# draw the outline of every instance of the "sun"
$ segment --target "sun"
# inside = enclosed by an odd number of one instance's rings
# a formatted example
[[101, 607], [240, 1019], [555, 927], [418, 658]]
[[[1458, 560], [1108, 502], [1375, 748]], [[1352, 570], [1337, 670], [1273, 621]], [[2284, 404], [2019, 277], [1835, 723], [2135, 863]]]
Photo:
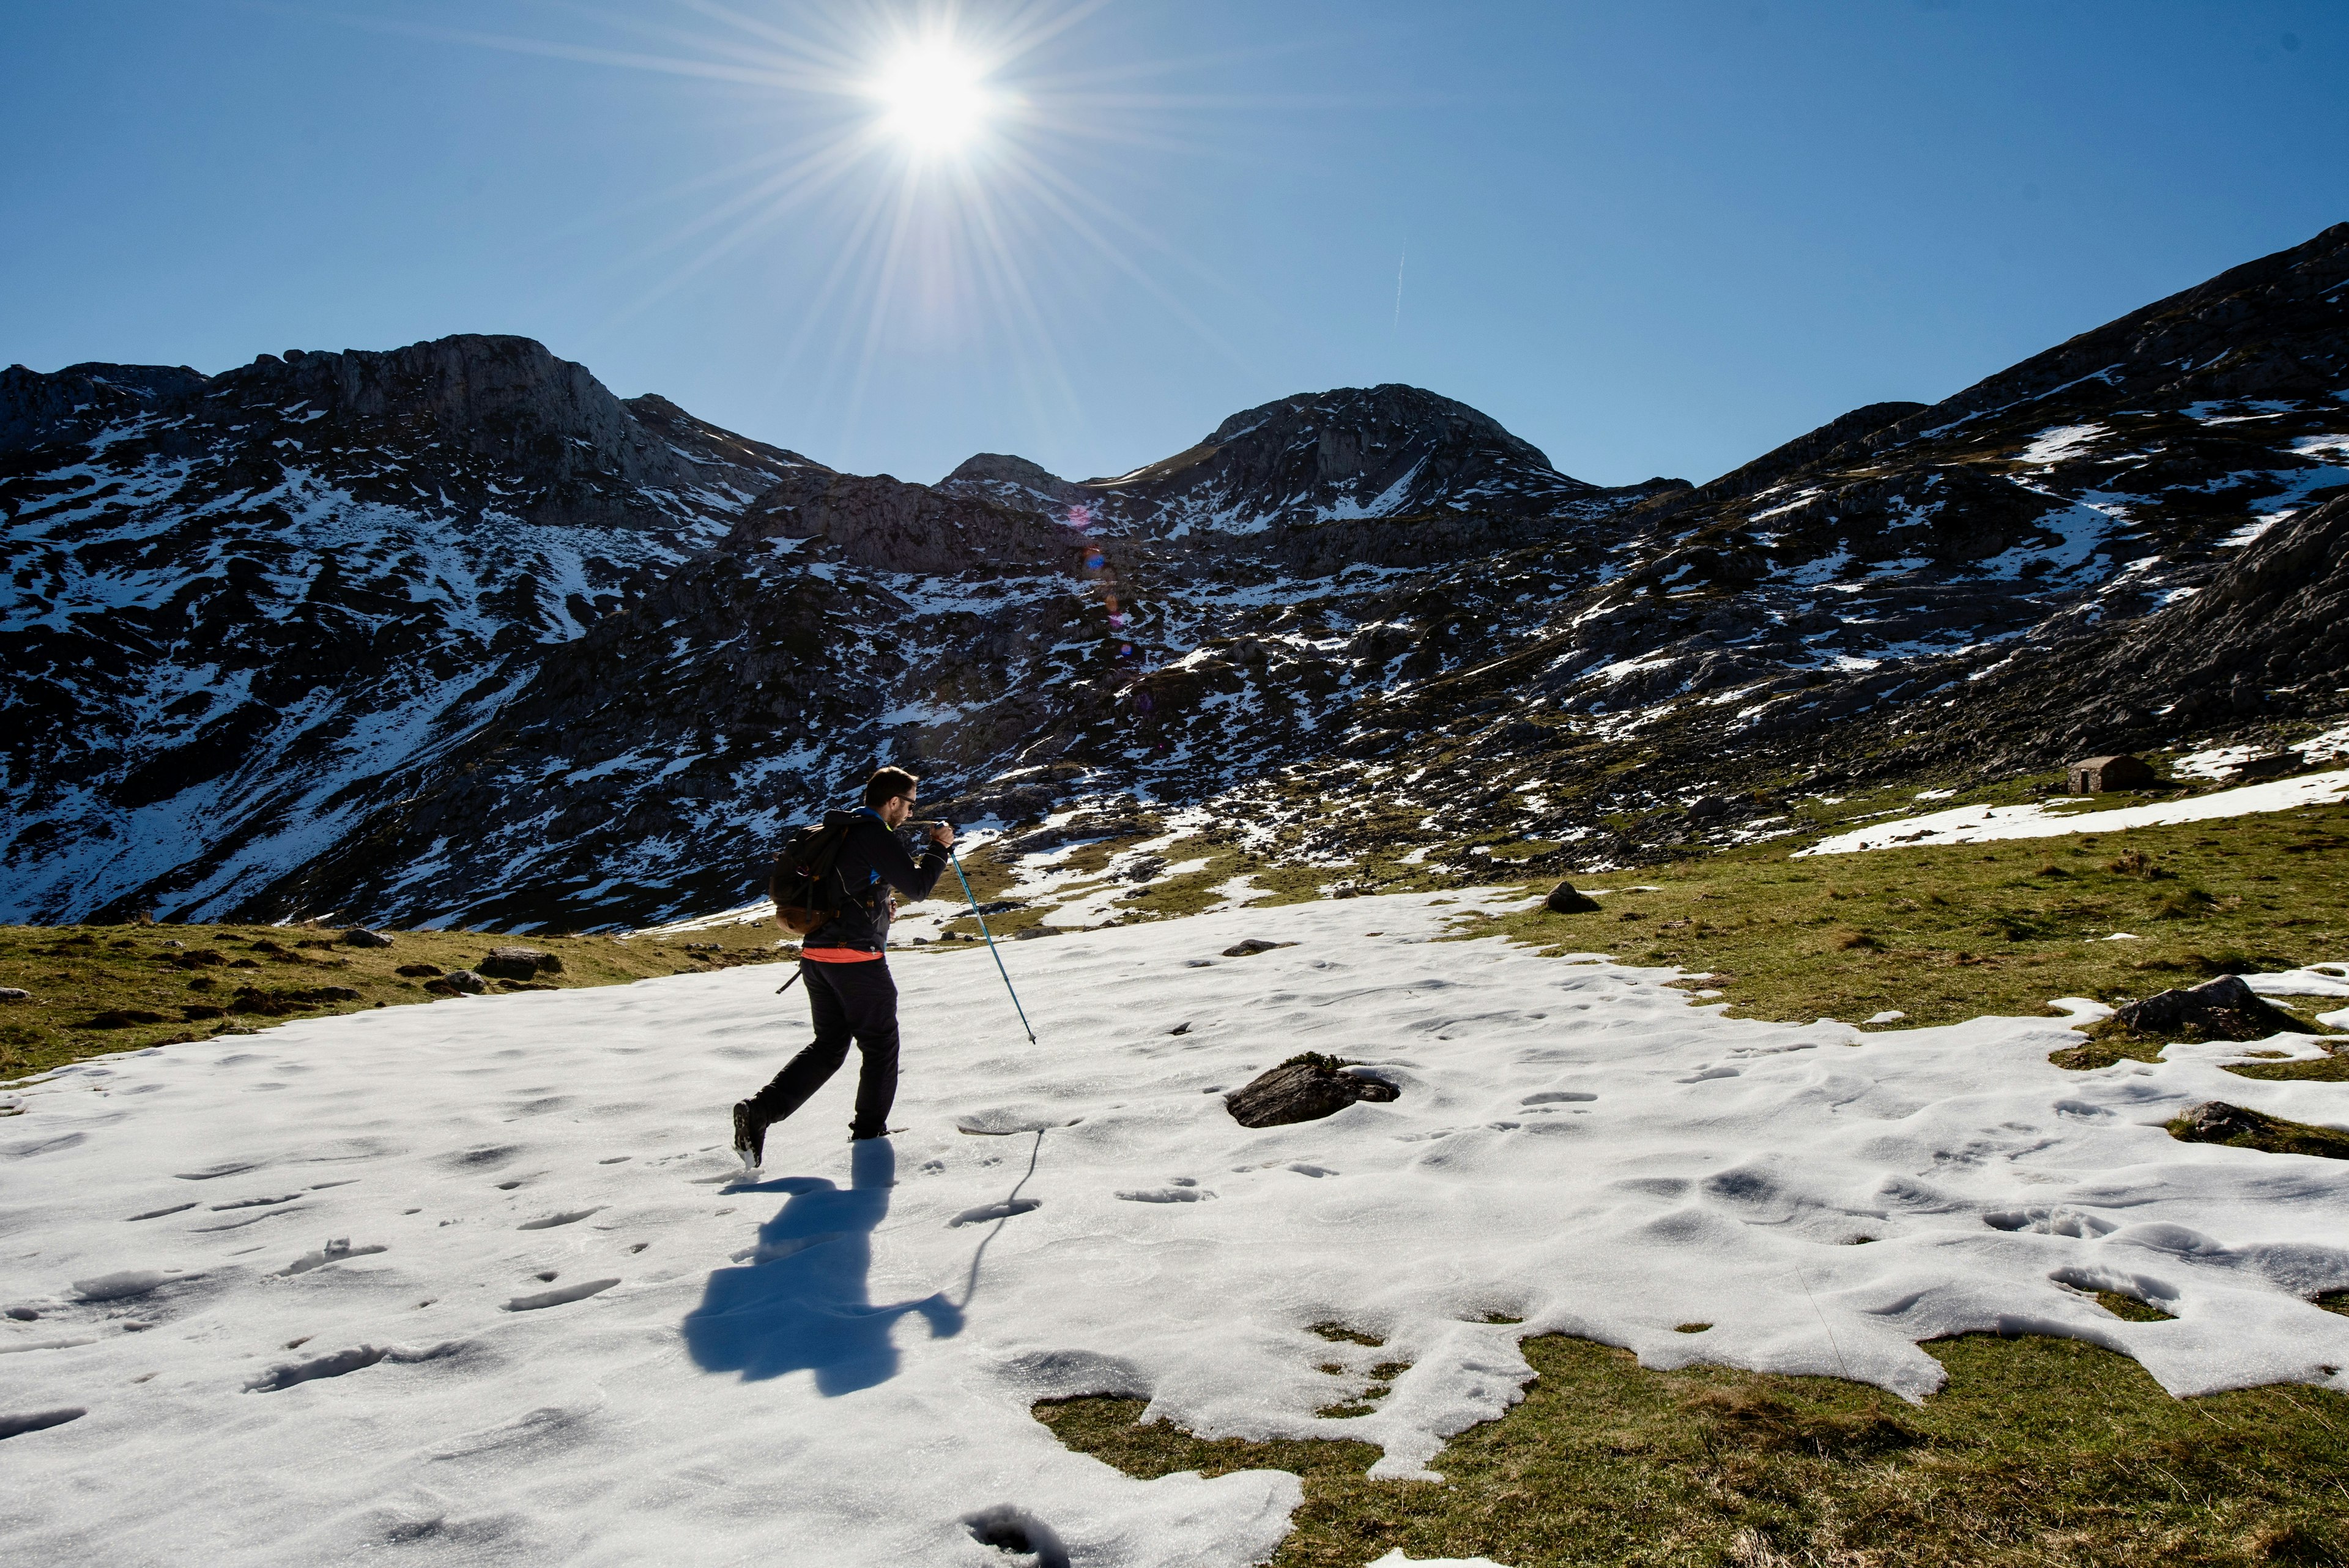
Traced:
[[950, 152], [968, 144], [983, 128], [992, 104], [982, 85], [984, 71], [978, 60], [945, 44], [924, 44], [908, 48], [890, 61], [873, 84], [873, 94], [882, 106], [884, 127], [919, 152]]

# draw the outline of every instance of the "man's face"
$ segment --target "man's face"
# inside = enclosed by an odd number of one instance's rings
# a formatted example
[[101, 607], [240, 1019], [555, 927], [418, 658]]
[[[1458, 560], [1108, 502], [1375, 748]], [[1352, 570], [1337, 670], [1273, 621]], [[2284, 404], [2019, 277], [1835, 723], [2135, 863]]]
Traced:
[[911, 794], [901, 794], [891, 798], [885, 802], [880, 810], [880, 814], [885, 823], [893, 829], [903, 824], [910, 815], [914, 804], [915, 796]]

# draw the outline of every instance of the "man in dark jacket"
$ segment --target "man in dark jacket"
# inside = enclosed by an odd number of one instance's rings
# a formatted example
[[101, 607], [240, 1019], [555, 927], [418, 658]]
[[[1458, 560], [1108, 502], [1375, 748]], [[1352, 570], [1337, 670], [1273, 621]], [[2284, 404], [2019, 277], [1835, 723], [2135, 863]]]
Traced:
[[948, 826], [935, 826], [918, 863], [897, 840], [895, 831], [910, 815], [919, 780], [899, 767], [876, 770], [865, 786], [864, 809], [855, 813], [827, 812], [826, 824], [850, 822], [834, 867], [846, 898], [840, 915], [807, 936], [802, 948], [800, 971], [812, 1011], [815, 1037], [757, 1095], [733, 1106], [733, 1147], [750, 1170], [762, 1165], [764, 1130], [792, 1114], [840, 1068], [853, 1037], [862, 1056], [851, 1140], [883, 1137], [895, 1092], [899, 1043], [895, 990], [885, 956], [896, 892], [916, 901], [928, 896], [946, 866], [954, 834]]

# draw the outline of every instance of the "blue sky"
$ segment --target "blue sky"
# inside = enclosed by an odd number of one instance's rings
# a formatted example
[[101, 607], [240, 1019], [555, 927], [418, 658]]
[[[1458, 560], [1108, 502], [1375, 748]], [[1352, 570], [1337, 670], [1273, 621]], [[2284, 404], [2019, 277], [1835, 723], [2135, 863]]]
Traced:
[[1708, 478], [1864, 401], [1938, 398], [2072, 334], [2349, 217], [2349, 9], [2332, 4], [1678, 3], [1431, 5], [1370, 0], [964, 5], [951, 26], [993, 108], [973, 141], [916, 156], [865, 89], [910, 37], [936, 36], [937, 8], [750, 0], [353, 0], [264, 5], [210, 0], [19, 0], [0, 22], [0, 363], [184, 362], [211, 372], [283, 348], [385, 348], [463, 330], [534, 336], [626, 395], [657, 390], [711, 421], [845, 468], [933, 481], [972, 451], [1013, 451], [1073, 477], [1119, 472], [1189, 445], [1230, 412], [1298, 390], [1405, 380], [1480, 407], [1583, 479]]

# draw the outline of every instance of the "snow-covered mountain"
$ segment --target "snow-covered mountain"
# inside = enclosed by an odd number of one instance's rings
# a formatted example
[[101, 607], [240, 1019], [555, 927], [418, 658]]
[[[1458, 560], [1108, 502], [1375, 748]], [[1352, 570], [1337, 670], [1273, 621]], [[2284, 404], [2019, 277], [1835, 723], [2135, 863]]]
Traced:
[[440, 757], [525, 684], [546, 647], [574, 638], [726, 534], [746, 504], [802, 460], [705, 425], [657, 397], [619, 401], [585, 371], [518, 337], [455, 337], [389, 353], [288, 354], [209, 379], [187, 369], [82, 365], [44, 377], [16, 367], [0, 375], [0, 504], [7, 552], [0, 644], [9, 679], [0, 692], [0, 794], [7, 822], [0, 919], [56, 918], [142, 895], [215, 910], [250, 904], [277, 879], [339, 842], [375, 795]]
[[[2129, 746], [2339, 711], [2344, 693], [2285, 662], [2231, 665], [2227, 701], [2166, 687], [2186, 665], [2145, 650], [2206, 637], [2195, 597], [2223, 592], [2246, 546], [2349, 480], [2349, 224], [2084, 335], [1942, 401], [1862, 408], [1710, 483], [1591, 487], [1472, 409], [1408, 386], [1340, 389], [1247, 410], [1169, 459], [1118, 477], [1072, 482], [1005, 453], [975, 456], [935, 487], [851, 474], [707, 427], [659, 399], [613, 400], [585, 372], [516, 338], [455, 338], [392, 354], [274, 358], [226, 375], [100, 366], [0, 378], [0, 494], [9, 542], [8, 842], [0, 854], [0, 919], [54, 919], [102, 908], [570, 925], [635, 921], [739, 900], [774, 834], [885, 759], [907, 762], [958, 815], [1018, 823], [1088, 795], [1112, 819], [1140, 801], [1248, 819], [1273, 855], [1458, 837], [1464, 821], [1566, 845], [1536, 865], [1640, 858], [1768, 816], [1785, 789], [1922, 767], [2034, 770], [2095, 735]], [[2061, 673], [2126, 642], [2136, 680], [2067, 688]]]

